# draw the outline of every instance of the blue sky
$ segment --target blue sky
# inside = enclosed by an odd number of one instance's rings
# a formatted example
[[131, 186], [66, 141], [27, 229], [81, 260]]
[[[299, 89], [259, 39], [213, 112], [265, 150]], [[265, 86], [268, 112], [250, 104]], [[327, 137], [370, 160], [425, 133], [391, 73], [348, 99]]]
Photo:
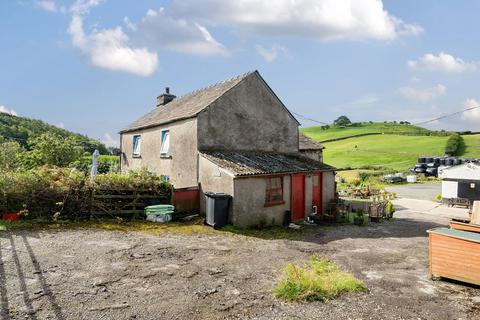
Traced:
[[[115, 143], [119, 130], [153, 108], [156, 96], [168, 85], [174, 94], [180, 95], [256, 68], [292, 112], [325, 122], [331, 122], [340, 115], [345, 114], [355, 121], [377, 121], [390, 120], [419, 122], [480, 104], [480, 40], [477, 23], [480, 1], [306, 0], [240, 0], [236, 1], [208, 0], [137, 1], [131, 0], [6, 0], [0, 2], [0, 111], [38, 119], [100, 139], [110, 144]], [[480, 108], [425, 125], [430, 128], [456, 130], [480, 130]], [[304, 126], [314, 124], [299, 117]]]

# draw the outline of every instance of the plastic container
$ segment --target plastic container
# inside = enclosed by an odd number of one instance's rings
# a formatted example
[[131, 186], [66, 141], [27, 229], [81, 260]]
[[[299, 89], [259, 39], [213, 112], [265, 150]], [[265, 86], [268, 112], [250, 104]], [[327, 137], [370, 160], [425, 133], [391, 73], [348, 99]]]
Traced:
[[416, 183], [417, 181], [417, 176], [415, 175], [408, 175], [406, 178], [408, 183]]
[[174, 219], [173, 218], [175, 207], [171, 205], [155, 205], [151, 206], [145, 207], [146, 220], [149, 221], [163, 223], [169, 222]]
[[227, 224], [228, 220], [229, 209], [231, 197], [230, 195], [223, 193], [205, 192], [206, 202], [206, 215], [205, 224], [209, 225], [217, 229], [224, 227]]

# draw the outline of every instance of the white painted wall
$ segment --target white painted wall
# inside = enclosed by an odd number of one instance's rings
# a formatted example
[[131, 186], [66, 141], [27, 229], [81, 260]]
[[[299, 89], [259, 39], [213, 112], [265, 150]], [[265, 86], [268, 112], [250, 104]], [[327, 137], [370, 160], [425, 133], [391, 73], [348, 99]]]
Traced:
[[454, 181], [442, 181], [442, 198], [447, 199], [453, 198], [457, 198], [458, 184], [458, 182]]

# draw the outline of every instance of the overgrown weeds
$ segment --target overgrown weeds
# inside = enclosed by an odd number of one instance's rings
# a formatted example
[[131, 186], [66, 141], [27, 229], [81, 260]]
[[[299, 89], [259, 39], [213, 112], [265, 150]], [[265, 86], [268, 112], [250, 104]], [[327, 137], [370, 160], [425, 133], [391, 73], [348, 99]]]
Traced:
[[343, 293], [350, 292], [362, 292], [367, 290], [363, 282], [357, 279], [351, 274], [341, 270], [335, 263], [325, 258], [320, 258], [313, 256], [301, 267], [293, 264], [289, 264], [283, 269], [284, 277], [274, 290], [274, 295], [288, 301], [325, 301], [334, 298]]

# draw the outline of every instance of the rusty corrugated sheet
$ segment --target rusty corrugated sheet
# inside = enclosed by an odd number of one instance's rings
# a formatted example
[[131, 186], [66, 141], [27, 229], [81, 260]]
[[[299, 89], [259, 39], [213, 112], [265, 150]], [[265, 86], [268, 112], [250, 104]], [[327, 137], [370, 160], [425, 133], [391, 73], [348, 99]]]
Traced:
[[473, 284], [480, 285], [480, 234], [452, 229], [444, 228], [429, 229], [429, 248], [430, 272], [431, 276], [448, 278]]

